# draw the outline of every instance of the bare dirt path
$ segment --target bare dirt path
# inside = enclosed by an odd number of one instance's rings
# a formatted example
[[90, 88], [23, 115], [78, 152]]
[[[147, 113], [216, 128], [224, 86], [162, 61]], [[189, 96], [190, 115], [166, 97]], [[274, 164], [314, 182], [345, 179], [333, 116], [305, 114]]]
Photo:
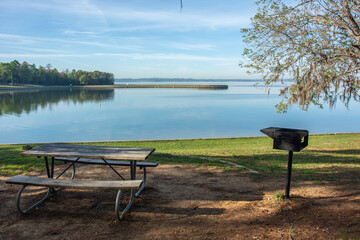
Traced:
[[[278, 191], [283, 192], [286, 177], [254, 181], [246, 173], [236, 172], [227, 172], [211, 167], [197, 167], [185, 165], [161, 165], [154, 169], [149, 169], [147, 186], [130, 210], [123, 221], [117, 221], [114, 212], [115, 191], [102, 191], [63, 190], [61, 194], [53, 197], [26, 216], [21, 215], [16, 211], [15, 200], [19, 186], [5, 184], [6, 177], [0, 177], [0, 239], [169, 239], [353, 239], [360, 236], [360, 186], [328, 183], [299, 182], [293, 179], [291, 192], [293, 196], [291, 200], [281, 201], [274, 200], [274, 194]], [[81, 166], [77, 174], [78, 178], [116, 178], [107, 167]], [[39, 196], [37, 188], [26, 193], [28, 199]]]

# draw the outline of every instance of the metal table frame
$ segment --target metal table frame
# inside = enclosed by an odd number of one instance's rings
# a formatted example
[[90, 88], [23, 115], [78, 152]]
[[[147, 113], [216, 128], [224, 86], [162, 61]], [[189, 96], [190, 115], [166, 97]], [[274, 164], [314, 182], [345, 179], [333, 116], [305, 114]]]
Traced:
[[[115, 211], [118, 219], [121, 220], [123, 219], [125, 213], [129, 210], [133, 203], [134, 198], [138, 196], [143, 188], [142, 186], [136, 193], [134, 190], [130, 190], [130, 199], [128, 203], [122, 213], [120, 215], [120, 210], [121, 198], [123, 194], [123, 190], [119, 190], [117, 194], [115, 206]], [[18, 193], [16, 201], [19, 212], [25, 214], [31, 209], [39, 205], [45, 201], [51, 194], [59, 190], [49, 187], [45, 197], [31, 206], [25, 210], [21, 209], [20, 203], [21, 195], [27, 185], [23, 185], [20, 189]], [[48, 178], [54, 178], [54, 171], [55, 159], [56, 155], [51, 156], [51, 162], [49, 163], [48, 155], [39, 155], [30, 152], [32, 151], [31, 150], [22, 153], [22, 155], [29, 156], [33, 156], [37, 155], [38, 158], [44, 157], [45, 165]], [[130, 162], [130, 179], [135, 181], [136, 177], [136, 166], [137, 160], [127, 158], [126, 160]], [[73, 167], [73, 171], [71, 179], [74, 179], [75, 173], [75, 163], [82, 158], [77, 156], [76, 155], [77, 159], [64, 169], [56, 178], [56, 179], [63, 175], [66, 171]], [[105, 157], [100, 157], [104, 162], [108, 166], [123, 180], [125, 180], [125, 178], [121, 176], [119, 172], [115, 169], [106, 161]], [[144, 160], [153, 153], [156, 149], [147, 149], [148, 151], [147, 156], [142, 160]], [[91, 155], [87, 155], [86, 158], [91, 158]], [[77, 146], [75, 145], [66, 145], [69, 146]], [[138, 147], [133, 149], [139, 149]], [[96, 159], [100, 159], [97, 156]], [[50, 143], [46, 145], [51, 145]], [[95, 148], [97, 146], [92, 146]], [[122, 149], [121, 147], [117, 149]], [[54, 146], [57, 144], [53, 144]], [[132, 148], [125, 148], [128, 149]]]

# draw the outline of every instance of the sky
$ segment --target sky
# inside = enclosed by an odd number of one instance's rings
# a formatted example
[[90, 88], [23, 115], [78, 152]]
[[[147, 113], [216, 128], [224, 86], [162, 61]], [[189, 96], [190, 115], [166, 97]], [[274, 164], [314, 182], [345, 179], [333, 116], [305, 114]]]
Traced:
[[97, 70], [114, 73], [115, 78], [181, 78], [214, 79], [254, 79], [260, 76], [248, 75], [245, 69], [238, 67], [239, 62], [242, 58], [242, 51], [245, 46], [242, 40], [240, 29], [250, 25], [250, 19], [256, 12], [255, 0], [183, 0], [183, 10], [180, 9], [180, 0], [31, 0], [0, 0], [0, 62], [9, 62], [16, 59], [21, 63], [25, 61], [38, 67], [49, 64], [61, 71], [68, 69], [91, 71]]

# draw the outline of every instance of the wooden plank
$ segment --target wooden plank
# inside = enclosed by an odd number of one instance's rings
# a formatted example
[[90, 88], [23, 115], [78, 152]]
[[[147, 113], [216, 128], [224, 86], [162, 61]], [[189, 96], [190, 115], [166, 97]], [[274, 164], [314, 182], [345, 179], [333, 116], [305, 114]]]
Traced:
[[95, 146], [84, 145], [62, 144], [44, 144], [44, 145], [37, 147], [22, 153], [22, 155], [27, 156], [36, 156], [59, 157], [75, 157], [96, 159], [115, 160], [132, 160], [143, 161], [147, 159], [155, 150], [154, 148], [133, 148], [117, 147]]
[[124, 180], [126, 181], [118, 180], [105, 181], [99, 180], [73, 180], [63, 179], [41, 178], [37, 177], [16, 175], [5, 182], [11, 184], [29, 185], [38, 186], [54, 187], [82, 189], [92, 189], [96, 190], [107, 189], [112, 189], [116, 190], [121, 189], [138, 189], [143, 181], [141, 180]]
[[[103, 160], [93, 159], [84, 159], [82, 158], [77, 161], [75, 160], [78, 158], [76, 158], [57, 157], [56, 156], [55, 160], [69, 162], [83, 163], [90, 164], [106, 165], [106, 164]], [[108, 163], [115, 166], [130, 166], [130, 161], [117, 161], [107, 160]], [[158, 165], [158, 163], [150, 162], [144, 162], [140, 161], [135, 164], [139, 167], [157, 167]]]

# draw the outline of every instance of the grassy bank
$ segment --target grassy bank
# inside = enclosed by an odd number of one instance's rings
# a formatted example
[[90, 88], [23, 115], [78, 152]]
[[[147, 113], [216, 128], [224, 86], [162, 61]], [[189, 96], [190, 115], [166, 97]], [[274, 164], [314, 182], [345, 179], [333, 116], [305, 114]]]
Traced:
[[[262, 178], [268, 176], [282, 176], [286, 174], [287, 160], [287, 151], [272, 150], [272, 140], [267, 137], [252, 137], [247, 138], [204, 139], [182, 140], [140, 141], [85, 143], [80, 144], [131, 147], [149, 147], [156, 148], [156, 153], [151, 156], [150, 161], [169, 164], [214, 165], [230, 171], [244, 171], [244, 168], [234, 168], [227, 164], [220, 161], [223, 160], [243, 165], [259, 172], [259, 174], [252, 174], [257, 178]], [[360, 181], [360, 133], [354, 133], [350, 134], [339, 134], [311, 135], [309, 139], [309, 146], [299, 153], [294, 153], [293, 168], [293, 175], [299, 179], [308, 180], [349, 181]], [[26, 174], [30, 171], [45, 171], [43, 161], [36, 158], [24, 157], [20, 155], [23, 145], [0, 145], [0, 175]], [[202, 157], [215, 159], [219, 161], [208, 161]]]
[[0, 83], [0, 88], [5, 88], [10, 90], [13, 89], [23, 88], [27, 88], [42, 87], [39, 85], [30, 84], [16, 85], [13, 86], [9, 85], [1, 85]]

